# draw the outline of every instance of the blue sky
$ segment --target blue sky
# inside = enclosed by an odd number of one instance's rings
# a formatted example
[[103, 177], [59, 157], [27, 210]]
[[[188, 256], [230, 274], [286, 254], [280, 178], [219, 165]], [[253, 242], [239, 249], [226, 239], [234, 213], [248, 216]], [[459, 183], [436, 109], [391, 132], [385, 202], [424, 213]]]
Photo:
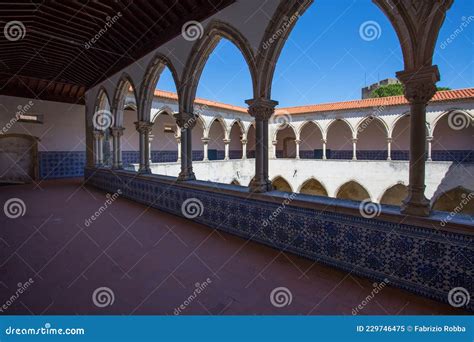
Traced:
[[[316, 0], [298, 21], [285, 46], [278, 62], [273, 83], [272, 98], [280, 102], [280, 107], [296, 106], [309, 104], [359, 99], [362, 87], [386, 78], [395, 76], [395, 72], [403, 69], [402, 53], [394, 30], [385, 15], [369, 0]], [[438, 65], [441, 73], [441, 81], [437, 84], [455, 89], [474, 86], [474, 16], [474, 0], [455, 0], [440, 33], [435, 52], [434, 63]], [[245, 106], [244, 101], [252, 97], [250, 76], [244, 59], [237, 48], [227, 40], [222, 40], [211, 55], [203, 72], [198, 89], [197, 96], [230, 104]], [[360, 29], [363, 24], [370, 21], [376, 22], [380, 28], [378, 38], [371, 40], [361, 39]], [[170, 73], [165, 71], [157, 88], [171, 91], [175, 89]], [[469, 23], [462, 33], [443, 49], [442, 44], [462, 23], [464, 18]]]

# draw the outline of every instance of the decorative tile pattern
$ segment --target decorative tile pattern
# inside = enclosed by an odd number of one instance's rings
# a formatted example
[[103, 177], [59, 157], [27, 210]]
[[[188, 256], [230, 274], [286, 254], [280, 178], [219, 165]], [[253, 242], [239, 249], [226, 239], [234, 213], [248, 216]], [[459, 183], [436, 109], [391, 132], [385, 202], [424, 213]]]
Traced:
[[50, 179], [65, 178], [80, 177], [84, 175], [84, 169], [86, 162], [86, 155], [85, 151], [74, 152], [60, 151], [53, 152], [39, 152], [40, 179]]
[[[123, 196], [158, 209], [180, 216], [182, 202], [189, 198], [198, 198], [203, 204], [203, 214], [195, 219], [199, 223], [309, 258], [379, 281], [388, 278], [391, 284], [420, 294], [446, 302], [448, 292], [454, 287], [461, 286], [474, 294], [474, 270], [471, 263], [474, 258], [474, 240], [473, 236], [402, 224], [398, 225], [387, 221], [366, 219], [361, 217], [329, 212], [320, 212], [310, 209], [288, 206], [268, 225], [263, 222], [279, 209], [277, 204], [259, 200], [238, 198], [230, 195], [182, 187], [178, 184], [169, 184], [156, 177], [134, 178], [134, 173], [120, 173], [118, 177], [105, 170], [93, 173], [86, 169], [86, 178], [89, 184], [109, 192], [121, 189]], [[474, 311], [474, 301], [470, 300], [469, 309]]]

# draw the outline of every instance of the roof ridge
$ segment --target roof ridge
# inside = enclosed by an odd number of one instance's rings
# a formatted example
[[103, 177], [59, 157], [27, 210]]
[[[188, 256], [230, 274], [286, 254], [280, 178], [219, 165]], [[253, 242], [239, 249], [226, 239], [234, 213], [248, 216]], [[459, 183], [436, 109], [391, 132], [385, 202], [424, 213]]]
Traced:
[[[327, 111], [373, 107], [382, 105], [391, 106], [407, 104], [408, 102], [403, 95], [397, 95], [388, 97], [361, 99], [333, 102], [327, 102], [316, 104], [311, 104], [299, 106], [285, 107], [278, 108], [276, 111], [281, 113], [285, 112], [289, 114], [308, 113], [315, 111]], [[432, 102], [436, 102], [470, 98], [474, 98], [474, 88], [465, 88], [449, 90], [438, 90], [431, 100]], [[217, 101], [210, 100], [202, 98], [196, 98], [195, 100], [197, 104], [202, 104], [224, 109], [235, 110], [242, 112], [247, 112], [247, 108], [245, 107], [228, 104]], [[155, 96], [166, 95], [167, 98], [177, 99], [177, 93], [169, 91], [156, 89], [154, 94]], [[162, 93], [158, 95], [157, 93]]]

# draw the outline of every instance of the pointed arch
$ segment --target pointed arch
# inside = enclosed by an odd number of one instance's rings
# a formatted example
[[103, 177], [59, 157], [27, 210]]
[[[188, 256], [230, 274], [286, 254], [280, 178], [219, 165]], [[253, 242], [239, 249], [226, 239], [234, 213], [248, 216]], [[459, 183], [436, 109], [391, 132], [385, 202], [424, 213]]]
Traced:
[[237, 124], [239, 126], [241, 133], [243, 137], [246, 135], [246, 131], [244, 125], [241, 120], [242, 119], [238, 118], [231, 122], [230, 126], [229, 124], [230, 131], [234, 125]]
[[222, 116], [219, 115], [219, 116], [214, 117], [206, 128], [205, 132], [205, 136], [209, 138], [209, 134], [213, 124], [217, 121], [219, 122], [224, 132], [224, 138], [225, 140], [228, 136], [228, 128], [226, 123]]
[[298, 191], [299, 193], [311, 195], [322, 196], [328, 196], [328, 193], [325, 186], [319, 181], [313, 177], [307, 179], [300, 187]]
[[168, 57], [161, 54], [156, 54], [148, 65], [146, 71], [145, 76], [140, 86], [139, 99], [140, 107], [142, 111], [142, 120], [146, 121], [150, 121], [152, 103], [156, 87], [159, 81], [161, 75], [164, 69], [168, 68], [170, 71], [176, 87], [178, 99], [178, 105], [181, 94], [182, 89], [180, 80], [176, 69]]
[[[258, 68], [259, 74], [257, 94], [256, 98], [260, 97], [270, 99], [271, 95], [272, 82], [277, 62], [282, 50], [298, 19], [307, 9], [313, 2], [313, 0], [289, 0], [281, 2], [267, 28], [264, 36], [260, 45], [258, 60]], [[267, 46], [269, 41], [273, 43]], [[278, 35], [275, 34], [278, 31]]]
[[167, 106], [164, 106], [158, 110], [150, 119], [151, 119], [150, 122], [154, 123], [159, 116], [164, 113], [165, 113], [173, 117], [174, 112], [173, 111], [171, 107]]
[[233, 43], [241, 52], [248, 66], [252, 82], [253, 93], [255, 98], [257, 72], [255, 58], [251, 47], [246, 39], [239, 31], [229, 24], [218, 20], [213, 20], [206, 28], [203, 37], [196, 42], [190, 55], [187, 61], [182, 81], [183, 89], [183, 95], [180, 99], [180, 107], [186, 112], [193, 112], [193, 105], [201, 75], [209, 57], [223, 37]]
[[281, 176], [276, 176], [272, 181], [272, 185], [274, 189], [275, 190], [285, 192], [293, 192], [291, 185]]
[[276, 128], [273, 134], [272, 140], [274, 141], [278, 139], [277, 138], [278, 133], [288, 128], [290, 128], [292, 131], [296, 140], [297, 134], [297, 130], [292, 123], [284, 123], [277, 127]]
[[108, 105], [110, 111], [112, 104], [111, 99], [105, 87], [101, 86], [98, 91], [95, 101], [94, 106], [94, 113], [100, 110], [104, 110], [106, 105]]
[[383, 119], [378, 116], [371, 115], [363, 118], [356, 124], [354, 132], [357, 136], [355, 137], [357, 138], [360, 131], [366, 129], [363, 127], [367, 127], [370, 125], [375, 121], [379, 122], [383, 127], [385, 130], [384, 132], [386, 137], [388, 138], [389, 131], [389, 127], [387, 123]]
[[308, 121], [299, 127], [298, 135], [300, 142], [300, 159], [322, 159], [323, 155], [323, 131], [321, 125], [316, 121]]
[[297, 136], [301, 138], [301, 132], [309, 125], [314, 124], [319, 130], [321, 134], [322, 137], [324, 131], [322, 127], [319, 123], [319, 122], [315, 120], [310, 120], [312, 121], [307, 121], [302, 125], [300, 125], [297, 131]]
[[385, 190], [380, 198], [379, 203], [382, 204], [401, 206], [402, 205], [402, 201], [408, 196], [408, 189], [406, 185], [399, 183], [390, 187]]
[[465, 115], [466, 119], [470, 119], [472, 122], [474, 119], [474, 117], [466, 110], [454, 108], [452, 108], [442, 113], [435, 118], [431, 124], [431, 131], [429, 132], [432, 137], [433, 135], [437, 125], [439, 122], [441, 120], [447, 116], [452, 115]]
[[388, 136], [389, 138], [393, 138], [393, 133], [396, 127], [400, 120], [404, 119], [405, 117], [409, 117], [410, 113], [411, 112], [407, 111], [400, 115], [393, 121], [391, 126], [389, 127], [389, 131]]
[[352, 139], [354, 138], [354, 130], [351, 124], [347, 120], [342, 118], [338, 118], [331, 121], [328, 125], [326, 131], [326, 147], [327, 159], [339, 159], [348, 160], [352, 159], [353, 155]]
[[356, 181], [352, 180], [341, 185], [336, 192], [336, 198], [341, 199], [357, 201], [372, 200], [370, 195], [366, 188]]
[[135, 98], [135, 104], [137, 104], [137, 120], [139, 120], [139, 108], [138, 103], [137, 90], [131, 78], [127, 73], [123, 73], [119, 80], [114, 94], [113, 103], [113, 108], [115, 112], [115, 127], [123, 127], [123, 112], [126, 105], [127, 96], [131, 90]]
[[445, 211], [453, 213], [458, 214], [474, 215], [474, 191], [465, 188], [461, 186], [459, 186], [444, 192], [432, 200], [434, 210]]

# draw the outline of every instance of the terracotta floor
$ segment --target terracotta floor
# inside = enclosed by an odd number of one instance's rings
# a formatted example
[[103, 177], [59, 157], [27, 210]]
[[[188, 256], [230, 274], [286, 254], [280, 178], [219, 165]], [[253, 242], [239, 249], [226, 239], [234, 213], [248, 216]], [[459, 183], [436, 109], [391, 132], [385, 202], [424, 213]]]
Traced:
[[[104, 192], [81, 186], [81, 180], [45, 181], [36, 188], [32, 185], [6, 186], [0, 187], [0, 204], [14, 197], [22, 199], [26, 206], [26, 215], [16, 219], [10, 219], [0, 212], [0, 308], [3, 303], [9, 304], [2, 314], [171, 314], [195, 292], [196, 284], [210, 279], [211, 283], [181, 310], [183, 314], [338, 314], [349, 315], [373, 289], [372, 281], [349, 274], [224, 233], [214, 231], [202, 225], [152, 209], [125, 199], [119, 198], [88, 227], [83, 224], [106, 200]], [[461, 314], [466, 313], [447, 305], [387, 286], [382, 290], [361, 310], [359, 314]], [[276, 287], [286, 287], [291, 293], [292, 303], [279, 309], [270, 303], [270, 294]], [[91, 298], [98, 287], [109, 287], [114, 295], [113, 304], [102, 308], [96, 306]], [[8, 300], [17, 290], [18, 282], [23, 284], [31, 277], [35, 282], [11, 304]]]

